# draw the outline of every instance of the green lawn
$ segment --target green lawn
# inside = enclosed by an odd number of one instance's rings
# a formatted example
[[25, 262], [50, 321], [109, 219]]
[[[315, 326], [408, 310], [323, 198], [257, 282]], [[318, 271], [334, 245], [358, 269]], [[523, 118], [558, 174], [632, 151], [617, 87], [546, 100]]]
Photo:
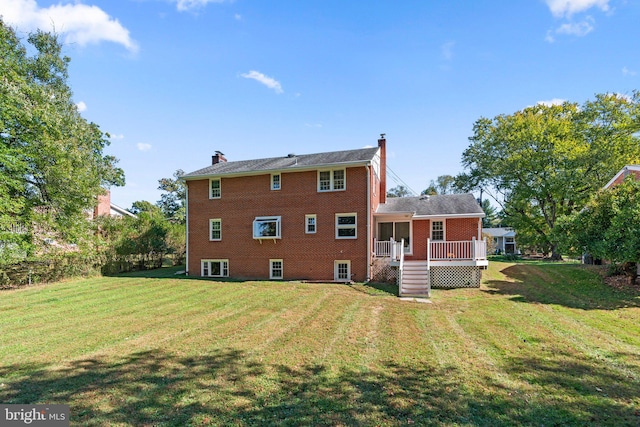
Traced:
[[173, 276], [174, 270], [72, 281], [0, 293], [0, 403], [69, 403], [74, 425], [423, 425], [640, 425], [640, 291], [618, 291], [604, 285], [598, 276], [579, 265], [493, 262], [485, 274], [482, 289], [433, 290], [432, 304], [401, 301], [381, 287], [269, 282], [218, 282]]

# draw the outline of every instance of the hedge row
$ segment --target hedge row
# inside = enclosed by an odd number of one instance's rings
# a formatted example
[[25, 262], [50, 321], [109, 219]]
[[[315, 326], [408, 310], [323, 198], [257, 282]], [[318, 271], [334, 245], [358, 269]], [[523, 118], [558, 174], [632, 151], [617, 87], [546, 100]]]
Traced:
[[4, 289], [18, 287], [31, 284], [52, 282], [60, 280], [64, 278], [95, 275], [99, 273], [101, 262], [100, 258], [92, 254], [86, 254], [78, 252], [51, 255], [44, 258], [32, 258], [11, 264], [4, 264], [0, 263], [0, 289]]

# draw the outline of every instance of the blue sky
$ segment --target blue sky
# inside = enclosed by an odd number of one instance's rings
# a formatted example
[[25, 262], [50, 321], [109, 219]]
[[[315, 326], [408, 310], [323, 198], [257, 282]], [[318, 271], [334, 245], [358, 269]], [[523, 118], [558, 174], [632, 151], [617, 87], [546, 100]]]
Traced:
[[[71, 59], [70, 83], [82, 114], [113, 136], [106, 153], [119, 157], [128, 185], [112, 189], [112, 202], [127, 208], [136, 200], [158, 201], [158, 179], [171, 176], [177, 168], [189, 172], [209, 165], [215, 149], [223, 152], [230, 161], [350, 149], [375, 145], [380, 132], [387, 134], [388, 166], [412, 189], [420, 193], [437, 175], [461, 173], [461, 158], [476, 119], [511, 113], [540, 102], [583, 102], [603, 92], [629, 93], [640, 86], [640, 2], [633, 0], [568, 0], [368, 1], [306, 0], [302, 1], [226, 0], [93, 0], [71, 1], [0, 0], [0, 15], [23, 36], [37, 27], [58, 32]], [[390, 187], [403, 183], [391, 180]]]

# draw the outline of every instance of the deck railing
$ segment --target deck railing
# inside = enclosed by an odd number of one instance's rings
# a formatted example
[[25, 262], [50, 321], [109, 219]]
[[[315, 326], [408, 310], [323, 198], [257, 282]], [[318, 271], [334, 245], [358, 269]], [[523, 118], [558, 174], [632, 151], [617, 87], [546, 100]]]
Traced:
[[[486, 250], [486, 239], [480, 240], [475, 239], [468, 241], [431, 241], [431, 239], [427, 239], [427, 261], [441, 261], [474, 260], [485, 260], [487, 255]], [[374, 240], [374, 252], [376, 257], [386, 257], [390, 258], [394, 261], [400, 261], [401, 257], [404, 253], [404, 246], [403, 242], [395, 242], [394, 240], [384, 241]]]
[[388, 241], [378, 241], [377, 238], [374, 242], [374, 246], [375, 256], [380, 257], [386, 257], [390, 258], [395, 261], [399, 261], [404, 252], [403, 245], [403, 241], [397, 242], [392, 239]]
[[486, 259], [486, 240], [478, 240], [474, 239], [470, 241], [439, 241], [435, 242], [428, 239], [429, 253], [430, 260], [482, 260]]

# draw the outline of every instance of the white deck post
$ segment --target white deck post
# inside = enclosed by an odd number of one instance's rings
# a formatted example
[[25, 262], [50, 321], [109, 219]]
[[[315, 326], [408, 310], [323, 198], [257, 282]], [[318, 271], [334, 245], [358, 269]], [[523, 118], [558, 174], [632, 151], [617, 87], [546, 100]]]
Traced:
[[471, 251], [472, 251], [471, 255], [471, 259], [474, 260], [476, 259], [476, 240], [475, 235], [473, 238], [472, 236], [472, 240]]

